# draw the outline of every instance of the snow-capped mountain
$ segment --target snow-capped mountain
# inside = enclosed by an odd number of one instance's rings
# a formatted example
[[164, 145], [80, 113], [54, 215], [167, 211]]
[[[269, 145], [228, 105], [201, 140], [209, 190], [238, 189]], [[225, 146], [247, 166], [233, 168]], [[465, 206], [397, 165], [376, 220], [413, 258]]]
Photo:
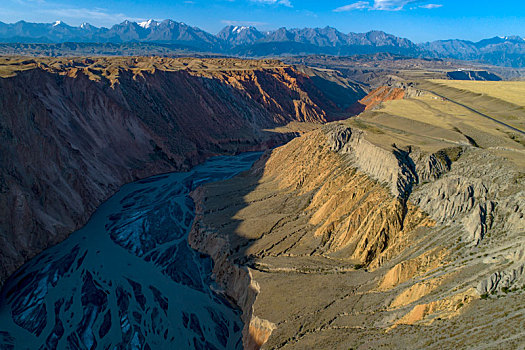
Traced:
[[257, 30], [255, 27], [247, 26], [227, 26], [220, 31], [217, 35], [218, 38], [227, 42], [230, 47], [242, 45], [247, 45], [252, 44], [265, 37], [265, 35]]
[[525, 67], [525, 40], [518, 36], [503, 36], [486, 39], [476, 42], [455, 39], [453, 40], [441, 40], [428, 43], [420, 44], [420, 48], [428, 55], [436, 57], [443, 57], [464, 60], [476, 60], [498, 65], [521, 67]]
[[154, 26], [158, 26], [159, 24], [160, 23], [152, 19], [149, 19], [149, 20], [141, 22], [136, 23], [143, 28], [147, 29], [152, 27]]
[[32, 23], [21, 21], [12, 24], [0, 23], [0, 42], [9, 43], [61, 43], [65, 42], [90, 43], [109, 43], [118, 44], [131, 42], [174, 45], [192, 51], [250, 56], [259, 56], [305, 54], [351, 55], [385, 52], [404, 55], [471, 60], [476, 60], [494, 64], [520, 67], [525, 66], [525, 39], [518, 36], [508, 36], [496, 37], [475, 42], [463, 40], [442, 40], [420, 44], [380, 31], [372, 31], [365, 33], [343, 33], [332, 27], [292, 29], [282, 28], [272, 31], [262, 32], [251, 26], [227, 26], [216, 35], [180, 22], [169, 20], [158, 21], [150, 19], [145, 21], [135, 22], [127, 20], [110, 28], [98, 28], [85, 22], [76, 28], [58, 20], [52, 23]]

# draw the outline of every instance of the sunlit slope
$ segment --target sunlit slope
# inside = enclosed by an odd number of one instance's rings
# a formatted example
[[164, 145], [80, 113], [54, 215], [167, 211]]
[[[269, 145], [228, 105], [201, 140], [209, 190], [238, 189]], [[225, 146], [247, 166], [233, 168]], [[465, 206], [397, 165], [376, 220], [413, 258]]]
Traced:
[[[348, 124], [369, 130], [366, 137], [376, 144], [387, 145], [395, 143], [399, 146], [416, 145], [430, 152], [434, 152], [444, 147], [467, 145], [486, 149], [490, 152], [504, 156], [517, 164], [525, 165], [525, 136], [517, 131], [500, 124], [456, 103], [438, 96], [432, 93], [423, 91], [416, 96], [410, 98], [382, 103], [377, 109], [363, 113], [359, 117], [348, 120]], [[456, 90], [436, 85], [441, 93], [460, 98], [455, 94]], [[513, 120], [514, 125], [525, 125], [525, 114], [516, 114]]]
[[525, 81], [471, 81], [449, 80], [443, 80], [434, 80], [431, 82], [454, 88], [492, 97], [515, 104], [522, 107], [525, 107]]
[[251, 171], [229, 181], [204, 186], [194, 194], [198, 213], [190, 239], [193, 247], [212, 256], [216, 263], [214, 272], [218, 282], [233, 299], [240, 300], [249, 331], [244, 340], [250, 349], [332, 349], [416, 349], [517, 348], [523, 343], [525, 317], [524, 198], [525, 142], [520, 133], [465, 107], [427, 91], [408, 87], [405, 99], [385, 102], [355, 118], [326, 125], [266, 154]]
[[[511, 349], [517, 348], [523, 338], [525, 277], [523, 270], [523, 169], [485, 149], [471, 145], [459, 132], [452, 132], [439, 140], [440, 127], [422, 129], [421, 136], [407, 128], [406, 134], [369, 123], [366, 117], [359, 122], [364, 131], [344, 123], [332, 124], [307, 134], [269, 153], [249, 172], [229, 181], [206, 185], [195, 193], [198, 214], [190, 240], [193, 247], [212, 256], [216, 263], [214, 272], [218, 282], [232, 298], [242, 303], [245, 320], [249, 320], [249, 338], [244, 344], [263, 344], [264, 349], [457, 349], [501, 346]], [[476, 336], [468, 336], [475, 328]]]
[[497, 120], [521, 131], [525, 132], [525, 92], [525, 82], [481, 82], [459, 81], [431, 80], [426, 80], [418, 82], [417, 87], [428, 92], [434, 93], [440, 97], [476, 111]]

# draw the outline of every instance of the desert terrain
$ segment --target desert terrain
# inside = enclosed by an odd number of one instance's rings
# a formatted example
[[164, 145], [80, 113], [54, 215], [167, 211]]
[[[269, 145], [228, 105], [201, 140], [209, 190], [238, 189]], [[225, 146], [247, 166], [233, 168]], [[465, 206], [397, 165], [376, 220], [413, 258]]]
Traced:
[[[251, 348], [284, 349], [326, 348], [339, 349], [476, 349], [523, 348], [525, 317], [524, 191], [525, 149], [523, 133], [489, 119], [461, 104], [470, 105], [494, 116], [497, 120], [520, 127], [525, 119], [520, 112], [522, 101], [511, 96], [525, 87], [525, 83], [434, 81], [416, 81], [395, 99], [380, 103], [357, 117], [323, 126], [267, 153], [249, 172], [228, 181], [206, 185], [196, 191], [197, 217], [190, 240], [193, 247], [212, 256], [215, 261], [215, 276], [230, 296], [241, 302], [251, 338], [246, 344]], [[239, 277], [250, 282], [248, 288], [238, 284]], [[507, 94], [503, 92], [507, 83], [512, 87]]]
[[[211, 275], [194, 284], [227, 306], [232, 320], [227, 331], [218, 332], [214, 344], [228, 341], [246, 349], [522, 349], [525, 328], [525, 81], [450, 81], [450, 72], [458, 71], [453, 62], [388, 57], [351, 59], [294, 58], [287, 63], [275, 59], [239, 60], [230, 58], [82, 57], [81, 58], [0, 57], [0, 282], [7, 282], [11, 300], [18, 287], [30, 294], [30, 286], [56, 287], [52, 275], [25, 273], [28, 261], [63, 241], [66, 248], [72, 232], [82, 228], [101, 204], [126, 184], [158, 174], [193, 171], [196, 166], [217, 155], [237, 155], [251, 150], [264, 152], [251, 168], [226, 181], [201, 184], [183, 183], [194, 202], [180, 198], [195, 260], [212, 257]], [[150, 262], [170, 266], [177, 257], [145, 253], [156, 240], [165, 240], [164, 226], [178, 220], [175, 208], [166, 222], [156, 214], [145, 215], [140, 201], [121, 210], [126, 213], [117, 242], [130, 253], [126, 258], [145, 269]], [[176, 341], [155, 333], [155, 327], [136, 314], [172, 310], [145, 280], [142, 288], [123, 280], [123, 291], [117, 300], [144, 342]], [[70, 344], [116, 344], [111, 337], [117, 334], [121, 345], [134, 339], [116, 315], [88, 318], [77, 308], [78, 329], [68, 329]], [[44, 330], [55, 343], [62, 304], [56, 310], [40, 298], [1, 311], [18, 317], [19, 334]], [[81, 277], [87, 291], [78, 291], [76, 299], [112, 313], [108, 303], [95, 303], [115, 299], [108, 291], [118, 287], [81, 267], [83, 258], [75, 256], [77, 269], [60, 273]], [[180, 321], [190, 331], [189, 344], [208, 344], [203, 334], [213, 334], [187, 314]], [[183, 290], [193, 279], [174, 270], [155, 275], [167, 292], [171, 282], [182, 280]], [[158, 304], [158, 311], [146, 310], [142, 290]], [[38, 328], [24, 318], [28, 310], [38, 310]], [[156, 225], [134, 226], [137, 217], [144, 215]], [[469, 77], [491, 77], [491, 72], [470, 70]], [[91, 255], [88, 260], [94, 269], [105, 268]], [[0, 334], [5, 344], [14, 344], [6, 332]], [[118, 213], [99, 222], [113, 222], [121, 217]], [[95, 323], [101, 332], [96, 337], [90, 333]], [[217, 175], [201, 174], [203, 183]], [[228, 340], [227, 334], [235, 334], [239, 341]], [[168, 192], [157, 188], [158, 198]], [[155, 211], [163, 211], [153, 203], [148, 203]], [[111, 297], [90, 299], [105, 293]], [[140, 231], [138, 244], [132, 238]]]

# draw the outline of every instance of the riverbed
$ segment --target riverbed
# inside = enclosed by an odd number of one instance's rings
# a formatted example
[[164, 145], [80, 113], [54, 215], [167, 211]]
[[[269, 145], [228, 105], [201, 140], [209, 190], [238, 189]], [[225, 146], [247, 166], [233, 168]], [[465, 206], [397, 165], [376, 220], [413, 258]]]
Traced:
[[123, 186], [120, 191], [99, 207], [86, 225], [63, 242], [45, 251], [27, 263], [6, 282], [0, 297], [0, 349], [242, 349], [242, 329], [241, 312], [213, 290], [212, 261], [188, 247], [187, 239], [194, 217], [194, 205], [188, 194], [201, 184], [230, 178], [250, 168], [261, 154], [253, 152], [231, 157], [216, 157], [186, 173], [173, 173], [156, 176]]

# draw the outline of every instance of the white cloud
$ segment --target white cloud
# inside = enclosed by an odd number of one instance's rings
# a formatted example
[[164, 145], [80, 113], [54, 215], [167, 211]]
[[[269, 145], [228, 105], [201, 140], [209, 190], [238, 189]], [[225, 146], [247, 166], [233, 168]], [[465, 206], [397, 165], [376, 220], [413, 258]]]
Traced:
[[407, 5], [411, 3], [418, 2], [418, 0], [375, 0], [372, 9], [376, 10], [397, 11], [401, 10]]
[[422, 5], [419, 7], [427, 9], [432, 9], [439, 8], [443, 6], [442, 4], [425, 4], [427, 5]]
[[110, 25], [126, 20], [135, 21], [143, 20], [143, 18], [133, 18], [121, 13], [111, 13], [104, 9], [100, 8], [95, 8], [91, 9], [85, 8], [53, 8], [51, 9], [44, 9], [39, 11], [39, 12], [52, 15], [57, 18], [67, 20], [67, 19], [91, 21], [97, 24]]
[[368, 2], [364, 1], [360, 1], [358, 2], [340, 7], [333, 10], [335, 12], [340, 12], [356, 10], [362, 9], [366, 9], [370, 8], [370, 4]]
[[288, 7], [293, 7], [290, 0], [250, 0], [253, 2], [264, 4], [273, 4], [282, 5]]
[[[336, 12], [340, 12], [366, 9], [370, 10], [387, 11], [399, 11], [404, 9], [408, 5], [422, 2], [422, 0], [374, 0], [373, 2], [369, 1], [360, 1], [344, 6], [337, 8], [332, 11]], [[428, 4], [419, 6], [419, 7], [428, 9], [432, 9], [442, 7], [442, 5], [438, 4]]]

